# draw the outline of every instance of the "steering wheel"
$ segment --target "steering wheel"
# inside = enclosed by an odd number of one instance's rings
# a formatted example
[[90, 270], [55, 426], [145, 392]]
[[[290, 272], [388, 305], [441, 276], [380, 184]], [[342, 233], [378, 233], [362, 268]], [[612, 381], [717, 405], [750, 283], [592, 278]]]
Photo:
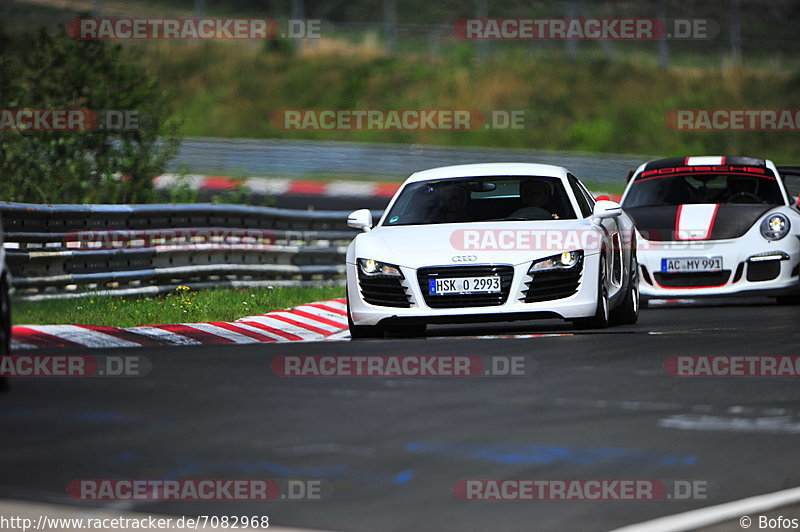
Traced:
[[[763, 203], [761, 199], [754, 194], [747, 192], [740, 192], [733, 195], [728, 199], [728, 203], [751, 203], [746, 200], [751, 199], [755, 200], [754, 202], [759, 204]], [[743, 199], [746, 201], [736, 201], [739, 199]]]
[[515, 218], [519, 217], [531, 220], [544, 220], [553, 219], [553, 214], [548, 210], [541, 207], [535, 207], [531, 206], [521, 208], [513, 212], [510, 216]]

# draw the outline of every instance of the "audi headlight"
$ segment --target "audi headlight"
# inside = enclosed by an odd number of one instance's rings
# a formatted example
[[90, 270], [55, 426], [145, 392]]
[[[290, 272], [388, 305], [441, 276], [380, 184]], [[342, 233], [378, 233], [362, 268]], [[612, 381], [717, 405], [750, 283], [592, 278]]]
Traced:
[[376, 261], [372, 259], [358, 259], [357, 262], [360, 270], [363, 274], [372, 276], [375, 275], [381, 275], [393, 277], [403, 277], [398, 266]]
[[786, 216], [780, 213], [775, 213], [766, 217], [762, 222], [760, 228], [762, 236], [766, 239], [774, 241], [782, 239], [789, 233], [790, 227], [790, 221]]
[[531, 272], [558, 269], [568, 269], [573, 267], [583, 258], [583, 251], [581, 250], [566, 252], [539, 260], [534, 262], [529, 269], [529, 273]]

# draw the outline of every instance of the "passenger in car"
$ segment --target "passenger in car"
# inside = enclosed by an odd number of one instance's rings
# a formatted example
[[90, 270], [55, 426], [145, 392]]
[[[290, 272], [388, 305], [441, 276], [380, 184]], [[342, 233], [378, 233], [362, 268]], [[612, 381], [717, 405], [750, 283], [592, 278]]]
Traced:
[[467, 206], [469, 201], [470, 193], [469, 189], [465, 186], [453, 184], [448, 184], [438, 188], [438, 195], [439, 211], [438, 222], [442, 223], [457, 222], [464, 222], [469, 221], [469, 217], [467, 213]]
[[681, 176], [675, 176], [677, 177], [657, 180], [660, 189], [659, 196], [662, 196], [664, 205], [677, 205], [698, 203], [698, 194], [696, 189], [686, 181], [685, 177]]

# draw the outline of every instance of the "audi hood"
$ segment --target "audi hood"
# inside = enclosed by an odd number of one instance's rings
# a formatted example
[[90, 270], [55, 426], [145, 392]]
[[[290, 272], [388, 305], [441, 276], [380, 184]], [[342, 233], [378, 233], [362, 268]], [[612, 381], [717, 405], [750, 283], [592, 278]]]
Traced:
[[599, 228], [588, 220], [555, 220], [551, 221], [513, 221], [402, 226], [389, 227], [380, 226], [369, 232], [358, 235], [348, 249], [347, 262], [352, 263], [358, 258], [368, 258], [414, 269], [434, 265], [502, 263], [516, 265], [567, 251], [582, 249], [589, 255], [598, 252], [603, 233]]

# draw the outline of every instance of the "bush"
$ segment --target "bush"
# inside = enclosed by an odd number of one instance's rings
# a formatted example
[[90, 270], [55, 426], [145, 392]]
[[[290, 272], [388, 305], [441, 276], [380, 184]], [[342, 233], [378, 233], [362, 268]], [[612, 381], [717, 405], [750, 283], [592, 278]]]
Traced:
[[137, 56], [130, 50], [101, 41], [80, 41], [69, 38], [63, 28], [54, 32], [44, 29], [37, 32], [16, 35], [13, 41], [0, 31], [0, 99], [3, 109], [56, 109], [123, 110], [135, 112], [139, 118], [138, 129], [122, 131], [0, 131], [0, 200], [45, 203], [135, 203], [151, 201], [153, 197], [152, 177], [162, 172], [165, 164], [177, 152], [179, 124], [173, 117], [168, 104], [168, 94], [160, 88], [155, 78], [147, 75]]

